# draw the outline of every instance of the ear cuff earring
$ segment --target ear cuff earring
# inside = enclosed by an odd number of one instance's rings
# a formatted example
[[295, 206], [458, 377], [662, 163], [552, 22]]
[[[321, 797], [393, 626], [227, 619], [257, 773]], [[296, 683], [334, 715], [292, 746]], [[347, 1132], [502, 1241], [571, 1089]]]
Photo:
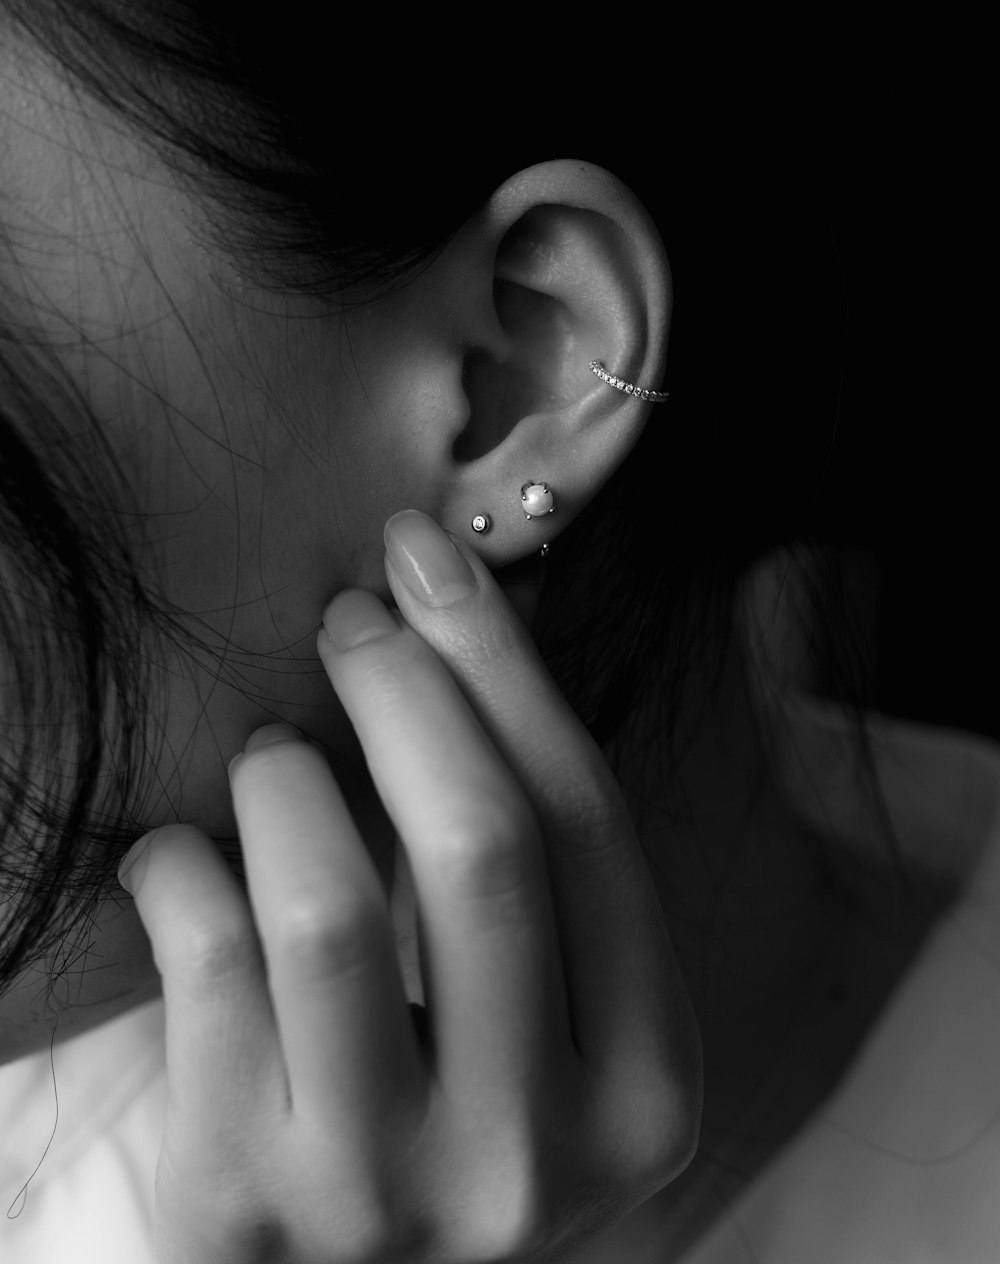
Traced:
[[656, 403], [663, 403], [668, 399], [669, 393], [644, 388], [616, 376], [607, 371], [603, 361], [599, 360], [594, 360], [589, 363], [590, 370], [603, 381], [621, 391], [645, 402]]

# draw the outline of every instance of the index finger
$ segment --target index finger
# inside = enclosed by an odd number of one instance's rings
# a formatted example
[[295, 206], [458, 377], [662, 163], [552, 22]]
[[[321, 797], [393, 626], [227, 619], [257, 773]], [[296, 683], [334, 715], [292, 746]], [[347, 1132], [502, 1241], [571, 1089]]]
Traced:
[[697, 1041], [683, 983], [676, 966], [664, 916], [624, 800], [600, 750], [549, 677], [533, 642], [482, 561], [423, 514], [410, 510], [392, 517], [386, 528], [386, 574], [402, 615], [448, 665], [495, 743], [530, 798], [543, 828], [575, 1037], [582, 1056], [590, 1065], [619, 1073], [628, 1068], [686, 1064]]

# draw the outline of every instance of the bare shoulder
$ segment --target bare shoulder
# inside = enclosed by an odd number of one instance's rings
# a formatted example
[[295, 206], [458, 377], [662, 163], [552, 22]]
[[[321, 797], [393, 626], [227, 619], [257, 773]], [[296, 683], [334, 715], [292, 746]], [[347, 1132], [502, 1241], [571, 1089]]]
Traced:
[[762, 561], [745, 580], [741, 596], [741, 617], [745, 634], [748, 686], [769, 748], [772, 774], [795, 817], [874, 867], [901, 867], [959, 890], [977, 881], [1000, 814], [1000, 745], [978, 735], [913, 723], [870, 713], [861, 720], [815, 694], [809, 648], [815, 617], [808, 598], [815, 562], [808, 551], [776, 553]]
[[794, 810], [806, 821], [878, 864], [893, 863], [886, 847], [886, 826], [899, 850], [898, 859], [911, 870], [936, 876], [960, 892], [983, 881], [996, 862], [991, 860], [1000, 824], [1000, 746], [978, 735], [918, 725], [879, 715], [865, 716], [861, 730], [833, 705], [803, 696], [791, 696], [784, 700], [776, 772]]

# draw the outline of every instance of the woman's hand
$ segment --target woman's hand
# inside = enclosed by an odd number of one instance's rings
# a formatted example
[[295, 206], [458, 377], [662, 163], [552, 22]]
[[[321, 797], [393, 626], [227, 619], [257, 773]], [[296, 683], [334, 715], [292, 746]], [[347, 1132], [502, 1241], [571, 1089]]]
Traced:
[[165, 827], [141, 840], [142, 857], [127, 876], [163, 977], [170, 1104], [156, 1181], [158, 1257], [165, 1264], [435, 1264], [546, 1259], [623, 1214], [675, 1177], [693, 1153], [700, 1111], [699, 1041], [647, 867], [619, 791], [599, 752], [547, 675], [531, 642], [484, 565], [421, 514], [404, 513], [387, 526], [387, 573], [402, 619], [367, 591], [342, 591], [326, 609], [318, 651], [364, 748], [375, 784], [409, 858], [416, 894], [427, 1025], [419, 1032], [407, 1003], [387, 903], [376, 869], [323, 757], [284, 726], [258, 730], [230, 771], [250, 902], [209, 838], [187, 826]]

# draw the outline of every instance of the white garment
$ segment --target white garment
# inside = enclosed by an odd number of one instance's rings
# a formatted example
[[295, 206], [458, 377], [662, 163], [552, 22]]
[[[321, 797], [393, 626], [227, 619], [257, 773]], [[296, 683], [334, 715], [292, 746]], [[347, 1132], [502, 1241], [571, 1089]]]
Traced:
[[[1000, 1250], [1000, 750], [976, 738], [875, 721], [875, 752], [892, 818], [910, 856], [926, 866], [973, 870], [978, 877], [953, 914], [944, 918], [871, 1031], [869, 1039], [836, 1092], [684, 1258], [689, 1264], [998, 1264]], [[51, 1147], [29, 1187], [26, 1204], [16, 1220], [4, 1216], [43, 1153], [53, 1127], [55, 1103], [48, 1049], [0, 1069], [0, 1264], [155, 1264], [150, 1241], [153, 1179], [166, 1102], [162, 1002], [153, 1002], [54, 1048], [60, 1119]], [[813, 792], [815, 813], [843, 839], [852, 832], [853, 794], [837, 790], [849, 764], [842, 749], [843, 725], [814, 712], [797, 718], [792, 747]], [[651, 1202], [572, 1258], [582, 1264], [674, 1264]], [[785, 780], [794, 781], [798, 769], [787, 766]]]
[[[0, 1264], [154, 1264], [151, 1236], [154, 1173], [163, 1127], [166, 1099], [162, 1001], [155, 1001], [54, 1047], [51, 1062], [48, 1049], [0, 1068]], [[17, 1195], [43, 1155], [51, 1136], [51, 1145], [28, 1187], [26, 1199]], [[58, 1091], [58, 1122], [53, 1136], [56, 1109], [52, 1066]]]

